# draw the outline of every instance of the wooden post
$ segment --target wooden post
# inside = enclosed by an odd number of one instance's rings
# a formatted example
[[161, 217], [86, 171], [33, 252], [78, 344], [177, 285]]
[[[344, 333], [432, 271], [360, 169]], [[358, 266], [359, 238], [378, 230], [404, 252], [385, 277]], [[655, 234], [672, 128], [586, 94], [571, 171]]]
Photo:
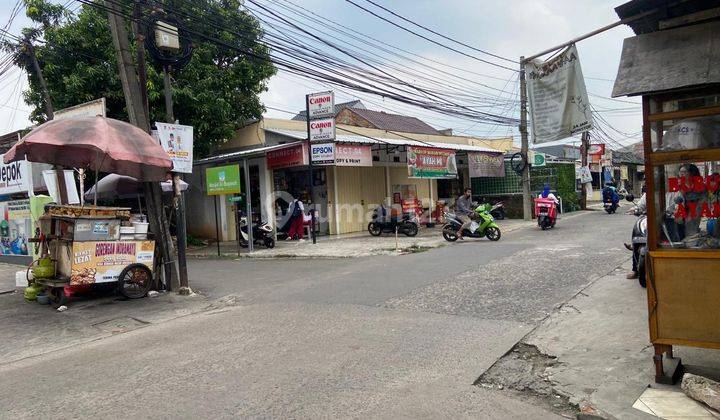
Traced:
[[526, 221], [531, 220], [532, 216], [531, 212], [530, 191], [530, 167], [528, 154], [529, 148], [527, 120], [527, 102], [526, 79], [524, 65], [526, 61], [524, 57], [520, 57], [520, 91], [521, 105], [520, 114], [520, 125], [519, 129], [521, 136], [521, 152], [528, 161], [523, 170], [522, 177], [523, 199], [523, 216]]

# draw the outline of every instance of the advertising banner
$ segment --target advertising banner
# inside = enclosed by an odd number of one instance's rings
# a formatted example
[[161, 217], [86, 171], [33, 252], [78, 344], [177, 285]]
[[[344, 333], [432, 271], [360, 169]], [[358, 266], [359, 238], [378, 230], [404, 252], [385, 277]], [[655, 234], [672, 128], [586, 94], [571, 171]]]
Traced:
[[306, 142], [300, 144], [296, 144], [267, 152], [266, 161], [267, 165], [267, 169], [271, 170], [308, 165], [308, 155]]
[[476, 153], [468, 152], [469, 173], [471, 178], [476, 177], [505, 177], [504, 155], [501, 153], [492, 153], [480, 152]]
[[533, 143], [538, 144], [564, 139], [578, 133], [589, 131], [593, 127], [591, 111], [577, 50], [574, 44], [563, 52], [547, 61], [533, 60], [525, 64], [525, 71], [527, 78], [527, 89], [532, 125]]
[[117, 281], [122, 270], [130, 264], [138, 263], [146, 264], [152, 271], [154, 251], [154, 241], [133, 241], [89, 242], [74, 241], [72, 247], [72, 270], [70, 278], [70, 285], [77, 285], [112, 282]]
[[363, 166], [368, 167], [372, 166], [372, 156], [371, 147], [366, 145], [353, 145], [335, 144], [335, 162], [336, 166]]
[[454, 150], [422, 147], [413, 147], [407, 146], [408, 177], [413, 178], [438, 179], [452, 179], [457, 178], [458, 173]]
[[206, 187], [207, 195], [214, 195], [233, 194], [242, 192], [241, 191], [239, 164], [210, 168], [206, 168]]
[[161, 145], [168, 155], [173, 164], [173, 171], [183, 173], [192, 173], [193, 159], [193, 139], [194, 131], [192, 126], [156, 122], [157, 131], [157, 135]]
[[589, 167], [585, 166], [584, 167], [580, 166], [582, 167], [577, 168], [576, 174], [576, 178], [580, 180], [581, 183], [591, 183], [592, 181], [592, 177], [591, 172]]
[[23, 161], [14, 162], [7, 164], [2, 163], [2, 159], [5, 155], [0, 155], [0, 195], [4, 195], [27, 191], [29, 179], [28, 166], [27, 162]]
[[334, 91], [315, 93], [307, 95], [309, 115], [310, 119], [326, 117], [334, 117]]
[[14, 200], [0, 203], [1, 216], [0, 223], [0, 252], [3, 255], [29, 255], [27, 239], [31, 234], [32, 225], [30, 211], [30, 204], [29, 200]]
[[315, 141], [327, 141], [335, 139], [335, 123], [334, 118], [331, 117], [329, 118], [314, 120], [310, 122], [310, 140], [314, 142]]
[[313, 164], [324, 165], [331, 165], [335, 163], [335, 147], [334, 143], [323, 143], [319, 144], [315, 144], [311, 145], [311, 157]]
[[605, 149], [606, 145], [604, 144], [590, 144], [588, 150], [588, 155], [595, 156], [601, 156], [605, 154]]

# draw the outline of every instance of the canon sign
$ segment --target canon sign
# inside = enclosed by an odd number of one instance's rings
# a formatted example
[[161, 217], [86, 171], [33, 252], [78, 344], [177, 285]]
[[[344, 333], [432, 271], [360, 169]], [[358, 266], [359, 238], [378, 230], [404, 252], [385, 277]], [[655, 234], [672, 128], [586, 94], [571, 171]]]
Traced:
[[329, 117], [334, 117], [334, 94], [331, 90], [330, 92], [321, 92], [307, 95], [307, 110], [310, 119]]
[[326, 141], [335, 139], [335, 120], [331, 117], [329, 118], [315, 120], [310, 122], [310, 137], [311, 141]]

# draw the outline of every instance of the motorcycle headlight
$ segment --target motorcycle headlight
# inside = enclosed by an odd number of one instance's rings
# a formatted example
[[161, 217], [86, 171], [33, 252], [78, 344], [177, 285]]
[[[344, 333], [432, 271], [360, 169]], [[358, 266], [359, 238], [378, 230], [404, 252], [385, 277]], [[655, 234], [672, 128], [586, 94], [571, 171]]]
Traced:
[[640, 229], [641, 233], [646, 234], [647, 234], [647, 219], [643, 219], [640, 223]]

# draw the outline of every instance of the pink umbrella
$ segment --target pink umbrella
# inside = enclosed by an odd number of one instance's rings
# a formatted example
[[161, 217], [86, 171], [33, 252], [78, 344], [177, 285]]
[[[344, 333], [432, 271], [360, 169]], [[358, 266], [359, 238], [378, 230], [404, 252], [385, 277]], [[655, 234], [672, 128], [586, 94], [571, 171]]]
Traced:
[[145, 181], [165, 181], [167, 172], [171, 170], [172, 163], [163, 148], [146, 132], [128, 123], [113, 119], [97, 116], [72, 118], [49, 121], [36, 128], [14, 145], [4, 156], [5, 163], [26, 159], [30, 161], [125, 175]]

